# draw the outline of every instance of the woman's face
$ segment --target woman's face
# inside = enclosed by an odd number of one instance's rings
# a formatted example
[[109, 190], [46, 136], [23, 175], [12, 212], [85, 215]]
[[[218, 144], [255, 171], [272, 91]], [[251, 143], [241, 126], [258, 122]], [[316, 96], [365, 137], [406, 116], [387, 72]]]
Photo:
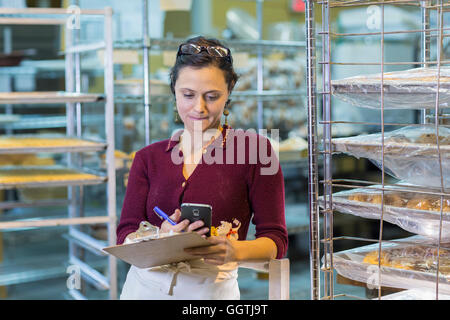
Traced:
[[208, 66], [200, 68], [195, 68], [187, 66], [180, 69], [175, 85], [175, 93], [178, 112], [183, 122], [186, 129], [191, 132], [201, 128], [202, 132], [209, 129], [214, 129], [218, 128], [223, 110], [229, 95], [228, 88], [223, 71], [215, 66]]

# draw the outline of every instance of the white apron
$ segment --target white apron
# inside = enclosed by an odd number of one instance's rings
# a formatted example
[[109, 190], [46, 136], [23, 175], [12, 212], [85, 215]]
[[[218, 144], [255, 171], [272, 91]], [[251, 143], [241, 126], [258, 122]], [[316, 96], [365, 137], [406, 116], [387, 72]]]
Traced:
[[120, 296], [120, 300], [240, 300], [240, 294], [237, 279], [238, 275], [237, 270], [237, 263], [228, 263], [220, 266], [216, 266], [204, 263], [203, 259], [187, 261], [158, 267], [140, 269], [134, 266], [131, 266]]

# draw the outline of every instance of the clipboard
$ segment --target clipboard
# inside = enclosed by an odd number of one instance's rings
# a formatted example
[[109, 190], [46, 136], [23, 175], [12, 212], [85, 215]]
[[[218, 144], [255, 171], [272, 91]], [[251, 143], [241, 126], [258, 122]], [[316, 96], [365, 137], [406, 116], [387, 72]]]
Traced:
[[122, 260], [139, 268], [147, 268], [178, 262], [198, 259], [199, 257], [184, 252], [185, 247], [186, 248], [209, 246], [212, 244], [195, 232], [187, 232], [170, 236], [133, 243], [119, 245], [103, 248], [104, 251]]

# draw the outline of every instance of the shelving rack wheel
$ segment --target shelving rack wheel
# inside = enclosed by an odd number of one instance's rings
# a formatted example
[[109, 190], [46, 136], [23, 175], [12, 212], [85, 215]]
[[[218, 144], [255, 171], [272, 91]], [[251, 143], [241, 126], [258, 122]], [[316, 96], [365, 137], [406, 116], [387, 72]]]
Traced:
[[[334, 281], [335, 270], [334, 265], [334, 240], [354, 240], [374, 243], [378, 248], [379, 259], [383, 249], [381, 244], [396, 241], [383, 239], [383, 218], [386, 209], [382, 200], [379, 222], [379, 239], [367, 239], [355, 237], [333, 237], [333, 215], [334, 211], [333, 186], [355, 188], [355, 185], [371, 185], [370, 181], [343, 179], [337, 180], [332, 177], [333, 162], [332, 125], [340, 123], [356, 124], [356, 122], [344, 121], [333, 121], [331, 116], [332, 108], [332, 79], [331, 68], [333, 64], [346, 65], [380, 65], [379, 73], [384, 74], [386, 63], [384, 50], [385, 22], [384, 10], [386, 5], [408, 5], [420, 9], [422, 27], [418, 30], [400, 30], [388, 33], [421, 33], [421, 61], [403, 62], [403, 64], [412, 64], [418, 67], [436, 66], [439, 80], [441, 67], [450, 63], [442, 58], [443, 45], [444, 31], [444, 12], [449, 12], [450, 6], [447, 2], [440, 0], [381, 0], [377, 1], [361, 0], [305, 0], [307, 67], [308, 134], [309, 197], [310, 227], [311, 299], [334, 299], [342, 297], [359, 298], [346, 294], [335, 294]], [[380, 53], [381, 61], [362, 63], [344, 63], [332, 60], [332, 39], [347, 36], [353, 36], [357, 34], [339, 34], [331, 31], [331, 8], [344, 8], [378, 6], [380, 10], [380, 30], [372, 33], [358, 33], [359, 36], [380, 35]], [[385, 127], [392, 124], [384, 122], [384, 87], [384, 76], [381, 76], [380, 89], [380, 123], [364, 123], [368, 125], [381, 125], [381, 148], [382, 152], [381, 169], [381, 194], [383, 199], [386, 188], [389, 184], [385, 183], [384, 139]], [[449, 116], [441, 113], [439, 104], [440, 90], [436, 90], [436, 101], [435, 108], [423, 109], [418, 124], [427, 124], [434, 128], [437, 137], [441, 121]], [[438, 140], [437, 145], [441, 180], [440, 199], [449, 195], [448, 189], [444, 189], [441, 154]], [[318, 33], [315, 29], [317, 6], [321, 8], [322, 29]], [[377, 279], [378, 299], [381, 299], [382, 276], [381, 266], [378, 262], [378, 275]], [[318, 95], [316, 71], [318, 64], [323, 72], [322, 86]], [[431, 284], [435, 289], [435, 296], [438, 300], [440, 279], [439, 281], [439, 267], [434, 280]], [[439, 218], [440, 227], [437, 248], [439, 253], [442, 243], [441, 239], [443, 216], [442, 205]], [[318, 154], [323, 154], [323, 180], [319, 181]], [[323, 185], [323, 209], [318, 208], [319, 183]], [[316, 36], [321, 38], [321, 61], [316, 61], [317, 53]], [[319, 151], [318, 123], [323, 125], [322, 150]], [[430, 24], [430, 12], [436, 13], [437, 26], [433, 29]], [[323, 105], [322, 121], [318, 121], [318, 99]], [[435, 47], [436, 58], [431, 57], [432, 47]], [[319, 219], [323, 215], [323, 225], [319, 225]], [[322, 226], [323, 237], [319, 234]], [[321, 255], [321, 245], [323, 245], [323, 254]], [[323, 275], [323, 287], [321, 281]]]
[[[85, 217], [83, 211], [76, 208], [81, 204], [82, 187], [87, 181], [79, 181], [75, 183], [64, 181], [58, 184], [43, 183], [42, 186], [57, 185], [68, 186], [68, 218], [27, 221], [13, 221], [0, 223], [0, 230], [34, 227], [69, 226], [69, 264], [77, 265], [81, 272], [81, 277], [99, 289], [108, 290], [110, 299], [117, 299], [117, 260], [112, 256], [108, 255], [108, 274], [104, 275], [77, 257], [75, 253], [75, 247], [86, 249], [98, 255], [107, 257], [101, 248], [116, 244], [116, 191], [114, 149], [114, 80], [112, 55], [113, 51], [112, 22], [112, 9], [107, 7], [99, 10], [75, 10], [56, 8], [29, 8], [25, 9], [5, 8], [0, 8], [0, 24], [37, 25], [53, 25], [66, 26], [65, 71], [66, 92], [31, 93], [4, 93], [0, 98], [0, 103], [19, 104], [60, 103], [66, 103], [66, 132], [68, 136], [81, 138], [82, 134], [81, 125], [81, 103], [86, 102], [104, 101], [105, 109], [104, 117], [105, 123], [106, 145], [104, 149], [106, 156], [106, 175], [101, 176], [95, 183], [106, 183], [107, 201], [107, 215]], [[104, 93], [100, 95], [86, 94], [81, 93], [80, 65], [81, 53], [105, 48], [104, 61]], [[104, 38], [103, 42], [86, 45], [77, 43], [76, 29], [67, 26], [74, 21], [85, 15], [90, 15], [103, 17], [104, 25]], [[94, 238], [87, 234], [80, 231], [76, 226], [94, 224], [106, 224], [108, 231], [107, 243]], [[69, 149], [67, 155], [69, 167], [75, 167], [82, 164]], [[85, 299], [84, 295], [76, 289], [71, 289], [68, 293], [73, 299]], [[2, 207], [8, 208], [23, 207], [28, 204], [20, 203], [2, 203]], [[35, 205], [52, 205], [52, 201], [44, 203]], [[57, 200], [53, 205], [62, 205]], [[56, 148], [54, 152], [62, 153]], [[80, 192], [75, 192], [78, 187]]]

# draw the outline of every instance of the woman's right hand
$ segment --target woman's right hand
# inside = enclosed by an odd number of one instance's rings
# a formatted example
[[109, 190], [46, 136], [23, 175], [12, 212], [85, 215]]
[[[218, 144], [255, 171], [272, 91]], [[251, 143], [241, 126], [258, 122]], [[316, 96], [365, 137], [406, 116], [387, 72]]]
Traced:
[[206, 237], [206, 233], [209, 231], [209, 227], [200, 228], [205, 224], [201, 220], [191, 223], [190, 224], [188, 219], [181, 221], [181, 211], [177, 208], [174, 213], [169, 218], [178, 224], [172, 226], [169, 222], [165, 220], [161, 225], [160, 232], [167, 233], [171, 231], [176, 232], [180, 232], [185, 231], [189, 232], [194, 230], [203, 237]]

